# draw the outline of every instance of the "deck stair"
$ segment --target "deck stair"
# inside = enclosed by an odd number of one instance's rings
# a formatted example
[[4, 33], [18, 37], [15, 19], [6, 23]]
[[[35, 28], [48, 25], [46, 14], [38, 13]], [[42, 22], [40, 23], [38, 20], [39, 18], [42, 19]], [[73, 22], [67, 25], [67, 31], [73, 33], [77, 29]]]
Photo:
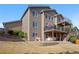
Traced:
[[64, 41], [68, 41], [69, 37], [74, 34], [70, 33], [64, 38], [63, 42]]

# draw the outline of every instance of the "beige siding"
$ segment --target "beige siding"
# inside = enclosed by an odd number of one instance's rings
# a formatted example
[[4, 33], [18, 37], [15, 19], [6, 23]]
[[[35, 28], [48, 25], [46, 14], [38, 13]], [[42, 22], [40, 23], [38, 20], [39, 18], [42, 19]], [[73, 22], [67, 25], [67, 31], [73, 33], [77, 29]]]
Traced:
[[30, 25], [29, 22], [30, 10], [28, 10], [22, 20], [22, 31], [27, 33], [28, 38], [27, 36], [28, 40], [30, 39], [29, 34], [30, 33], [29, 28]]
[[42, 22], [41, 20], [41, 25], [42, 29], [41, 29], [42, 41], [44, 41], [44, 24], [45, 20], [44, 22], [45, 16], [44, 18], [45, 14], [43, 13], [41, 15], [42, 17], [41, 18]]
[[[31, 8], [30, 11], [30, 38], [31, 40], [35, 40], [35, 37], [32, 37], [32, 33], [35, 32], [37, 32], [37, 36], [41, 38], [39, 39], [42, 39], [42, 34], [41, 36], [42, 32], [41, 29], [42, 31], [42, 26], [41, 21], [42, 23], [42, 18], [40, 17], [42, 17], [40, 13], [42, 11], [40, 10], [46, 9], [48, 8]], [[34, 20], [36, 22], [38, 23], [38, 28], [37, 29], [33, 28], [32, 24]], [[38, 14], [37, 15], [36, 17], [33, 17], [31, 12], [34, 10], [36, 10]], [[44, 20], [44, 19], [43, 18], [43, 20]]]
[[[35, 37], [32, 37], [32, 33], [35, 32], [36, 32], [38, 37], [41, 37], [41, 17], [40, 12], [41, 10], [37, 8], [38, 9], [31, 9], [31, 12], [33, 11], [32, 10], [36, 10], [38, 13], [39, 14], [35, 17], [32, 16], [32, 13], [30, 14], [30, 25], [31, 23], [30, 28], [30, 38], [31, 40], [35, 40]], [[38, 24], [38, 28], [37, 29], [33, 28], [32, 22], [33, 24], [33, 22], [37, 22]]]

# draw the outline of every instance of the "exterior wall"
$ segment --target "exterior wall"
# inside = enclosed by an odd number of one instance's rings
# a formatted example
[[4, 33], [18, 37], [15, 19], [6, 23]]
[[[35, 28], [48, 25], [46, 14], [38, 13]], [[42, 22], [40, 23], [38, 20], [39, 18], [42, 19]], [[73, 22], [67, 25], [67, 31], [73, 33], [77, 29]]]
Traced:
[[[64, 20], [63, 17], [62, 18], [59, 14], [57, 17], [57, 20], [58, 18], [57, 22], [62, 22]], [[59, 21], [59, 19], [60, 19], [60, 20]]]
[[57, 22], [62, 22], [63, 20], [63, 18], [59, 15], [56, 16], [57, 21], [56, 24], [58, 28], [59, 28], [59, 30], [63, 31], [64, 30], [64, 26], [57, 25], [59, 23]]
[[[30, 12], [30, 25], [31, 23], [30, 27], [30, 36], [31, 40], [35, 40], [35, 37], [32, 37], [32, 33], [35, 32], [37, 33], [37, 37], [40, 37], [41, 40], [41, 18], [40, 11], [43, 9], [39, 8], [41, 9], [37, 8], [31, 8], [31, 12], [34, 10], [37, 11], [37, 16], [32, 16], [32, 12], [31, 14]], [[37, 22], [38, 25], [36, 26], [39, 28], [33, 28], [33, 23], [32, 25], [33, 22]]]
[[42, 37], [41, 37], [44, 42], [45, 37], [44, 32], [44, 23], [45, 19], [44, 21], [45, 17], [45, 14], [43, 13], [40, 15], [43, 16], [41, 18], [42, 22], [41, 20], [41, 25], [42, 29], [41, 27], [41, 33]]
[[57, 16], [54, 16], [54, 20], [55, 20], [54, 24], [57, 25], [57, 20], [58, 20]]
[[53, 16], [57, 13], [53, 12], [46, 12], [44, 16], [44, 18], [47, 14], [47, 16], [53, 17], [53, 21], [50, 17], [50, 20], [45, 18], [44, 20], [45, 20], [44, 23], [45, 21], [44, 25], [45, 25], [49, 22], [51, 22], [53, 24], [57, 23], [57, 21], [55, 17]]
[[30, 10], [28, 10], [22, 20], [22, 31], [27, 33], [27, 37], [28, 35], [27, 40], [30, 40], [30, 34], [29, 36], [30, 32], [30, 27], [29, 29], [30, 25], [30, 22], [29, 24], [30, 18]]
[[[46, 9], [48, 8], [32, 8], [30, 9], [31, 11], [30, 12], [34, 11], [33, 10], [37, 11], [38, 15], [37, 13], [37, 16], [34, 17], [34, 15], [33, 17], [31, 12], [30, 15], [30, 36], [31, 42], [33, 40], [34, 42], [35, 38], [36, 37], [32, 37], [32, 33], [35, 32], [37, 33], [37, 37], [39, 37], [42, 41], [42, 34], [41, 36], [42, 32], [41, 30], [42, 28], [42, 23], [41, 25], [42, 21], [41, 17], [42, 17], [40, 13], [42, 11], [40, 10]], [[33, 28], [33, 25], [32, 24], [34, 21], [38, 23], [38, 28]], [[44, 20], [44, 19], [43, 18], [43, 20]]]

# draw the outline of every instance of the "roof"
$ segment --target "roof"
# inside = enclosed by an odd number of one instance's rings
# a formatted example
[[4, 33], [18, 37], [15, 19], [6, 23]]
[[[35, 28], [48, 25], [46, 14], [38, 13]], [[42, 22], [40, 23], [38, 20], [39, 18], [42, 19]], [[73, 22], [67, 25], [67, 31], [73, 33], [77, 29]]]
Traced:
[[41, 13], [44, 12], [53, 12], [53, 11], [57, 14], [58, 14], [56, 10], [54, 9], [44, 9], [46, 10], [42, 10]]
[[4, 21], [3, 25], [15, 23], [19, 22], [23, 22], [21, 20], [17, 20], [17, 21], [5, 22]]
[[46, 8], [51, 8], [48, 6], [35, 6], [29, 5], [28, 8], [43, 8], [41, 7]]
[[60, 17], [64, 18], [62, 14], [57, 14], [53, 16], [62, 16]]

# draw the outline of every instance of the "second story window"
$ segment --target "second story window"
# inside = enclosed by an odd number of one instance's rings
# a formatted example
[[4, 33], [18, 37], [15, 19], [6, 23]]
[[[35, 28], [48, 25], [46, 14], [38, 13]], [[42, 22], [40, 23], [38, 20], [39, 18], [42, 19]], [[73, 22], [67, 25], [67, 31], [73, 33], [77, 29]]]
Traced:
[[38, 26], [37, 22], [33, 21], [32, 25], [34, 29], [35, 28], [38, 28]]
[[37, 11], [35, 10], [32, 11], [32, 16], [37, 16]]

